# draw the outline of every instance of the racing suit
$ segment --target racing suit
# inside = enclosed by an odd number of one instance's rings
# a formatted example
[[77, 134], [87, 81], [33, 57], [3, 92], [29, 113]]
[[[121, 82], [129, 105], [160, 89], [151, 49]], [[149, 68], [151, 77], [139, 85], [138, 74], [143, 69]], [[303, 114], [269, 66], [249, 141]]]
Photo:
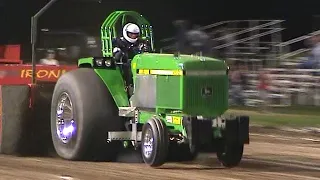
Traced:
[[122, 64], [124, 65], [120, 66], [123, 73], [123, 76], [126, 83], [126, 86], [129, 87], [133, 85], [133, 82], [131, 68], [131, 61], [135, 55], [140, 54], [140, 53], [149, 51], [149, 46], [148, 41], [142, 40], [143, 39], [138, 39], [138, 41], [134, 43], [131, 43], [127, 41], [122, 37], [113, 40], [113, 45], [114, 49], [113, 50], [113, 56], [116, 61], [119, 62], [124, 63]]

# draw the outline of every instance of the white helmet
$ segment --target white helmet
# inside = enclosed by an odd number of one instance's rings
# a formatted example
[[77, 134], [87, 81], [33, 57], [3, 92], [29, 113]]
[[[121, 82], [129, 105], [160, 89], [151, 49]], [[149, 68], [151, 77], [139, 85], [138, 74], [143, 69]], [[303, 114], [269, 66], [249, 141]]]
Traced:
[[131, 43], [135, 43], [138, 39], [138, 37], [140, 34], [140, 29], [137, 25], [132, 23], [129, 23], [125, 25], [123, 29], [123, 36], [127, 41]]

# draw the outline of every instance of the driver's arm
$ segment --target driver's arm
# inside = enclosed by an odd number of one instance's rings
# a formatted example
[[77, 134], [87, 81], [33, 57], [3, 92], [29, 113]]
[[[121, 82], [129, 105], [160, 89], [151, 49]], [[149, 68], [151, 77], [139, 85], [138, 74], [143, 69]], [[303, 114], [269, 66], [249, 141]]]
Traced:
[[120, 61], [123, 56], [124, 56], [124, 52], [122, 51], [122, 47], [123, 45], [121, 41], [122, 40], [116, 39], [112, 41], [113, 45], [113, 48], [114, 46], [113, 51], [113, 56], [116, 61]]
[[113, 50], [113, 56], [116, 61], [120, 61], [120, 60], [124, 55], [123, 51], [119, 48], [117, 47], [116, 46]]

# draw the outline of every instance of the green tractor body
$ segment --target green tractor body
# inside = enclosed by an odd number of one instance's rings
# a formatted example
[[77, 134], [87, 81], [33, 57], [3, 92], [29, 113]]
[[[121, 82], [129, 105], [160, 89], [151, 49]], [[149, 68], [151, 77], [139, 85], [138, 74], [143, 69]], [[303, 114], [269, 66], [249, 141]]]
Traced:
[[[226, 119], [222, 117], [228, 108], [228, 67], [224, 61], [208, 57], [196, 55], [155, 53], [152, 27], [147, 20], [137, 13], [132, 11], [116, 11], [109, 15], [101, 28], [101, 36], [103, 57], [91, 57], [80, 59], [78, 64], [79, 69], [66, 73], [58, 80], [53, 97], [51, 117], [53, 139], [56, 150], [60, 156], [66, 159], [81, 159], [88, 150], [90, 142], [86, 142], [78, 137], [89, 139], [98, 136], [107, 142], [99, 141], [94, 143], [106, 143], [104, 154], [109, 153], [111, 158], [119, 148], [116, 142], [122, 142], [127, 145], [131, 143], [135, 149], [140, 149], [144, 162], [152, 166], [162, 165], [173, 154], [187, 154], [182, 159], [192, 160], [198, 152], [202, 151], [201, 146], [212, 147], [217, 152], [219, 160], [225, 165], [229, 167], [237, 165], [241, 159], [243, 151], [243, 145], [249, 142], [248, 128], [249, 124], [249, 118], [245, 116]], [[140, 26], [142, 38], [147, 39], [151, 45], [151, 52], [136, 54], [130, 63], [134, 85], [133, 95], [129, 97], [122, 73], [121, 63], [114, 60], [112, 56], [112, 40], [120, 35], [117, 27], [122, 28], [127, 22], [134, 22]], [[60, 126], [56, 125], [62, 122], [60, 112], [65, 111], [62, 106], [66, 104], [67, 98], [72, 106], [74, 116], [70, 124], [77, 129], [77, 133], [70, 130], [70, 134], [79, 134], [75, 137], [76, 146], [68, 145], [67, 141], [58, 142], [62, 136], [66, 139], [67, 135], [59, 135]], [[94, 128], [94, 132], [85, 129]]]
[[154, 109], [157, 114], [164, 114], [176, 111], [182, 114], [192, 116], [200, 116], [215, 117], [224, 113], [228, 107], [228, 86], [227, 67], [223, 61], [212, 59], [214, 58], [203, 57], [199, 57], [188, 55], [182, 55], [178, 57], [175, 57], [171, 54], [143, 54], [135, 57], [132, 63], [132, 71], [134, 75], [135, 89], [135, 94], [132, 101], [134, 106], [142, 108]]

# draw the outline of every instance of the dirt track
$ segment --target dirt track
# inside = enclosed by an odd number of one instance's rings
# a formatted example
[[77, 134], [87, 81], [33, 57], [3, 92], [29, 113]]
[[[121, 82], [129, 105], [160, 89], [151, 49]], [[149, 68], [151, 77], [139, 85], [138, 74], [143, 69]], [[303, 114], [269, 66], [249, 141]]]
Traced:
[[197, 162], [189, 163], [170, 163], [166, 164], [160, 169], [152, 169], [143, 164], [113, 163], [72, 162], [58, 159], [59, 158], [28, 158], [4, 156], [0, 156], [0, 179], [7, 180], [15, 179], [22, 180], [26, 179], [39, 180], [51, 180], [60, 179], [77, 180], [81, 179], [88, 180], [113, 179], [111, 180], [131, 178], [131, 180], [154, 179], [175, 179], [196, 180], [203, 179], [236, 180], [240, 179], [251, 180], [263, 179], [300, 180], [320, 180], [320, 142], [309, 139], [299, 139], [294, 137], [274, 136], [268, 136], [261, 134], [251, 134], [251, 144], [245, 147], [245, 155], [243, 160], [239, 167], [231, 169], [225, 169], [218, 163], [214, 154], [202, 154], [197, 160]]

